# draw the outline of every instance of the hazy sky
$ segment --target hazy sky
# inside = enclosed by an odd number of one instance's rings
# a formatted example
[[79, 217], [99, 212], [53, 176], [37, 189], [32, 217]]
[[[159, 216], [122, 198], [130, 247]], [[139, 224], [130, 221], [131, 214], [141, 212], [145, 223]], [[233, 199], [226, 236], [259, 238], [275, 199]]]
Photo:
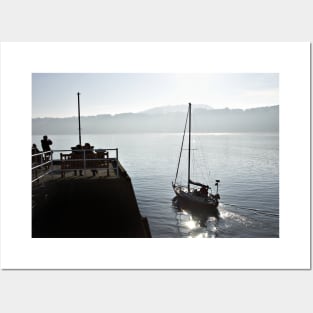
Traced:
[[137, 73], [75, 74], [35, 73], [32, 77], [32, 117], [64, 117], [77, 115], [77, 92], [80, 92], [81, 115], [115, 114], [126, 112], [137, 112], [159, 106], [186, 104], [190, 102], [194, 104], [206, 104], [216, 108], [247, 108], [274, 105], [279, 104], [278, 95], [278, 83], [279, 75], [275, 73], [237, 74], [145, 74]]

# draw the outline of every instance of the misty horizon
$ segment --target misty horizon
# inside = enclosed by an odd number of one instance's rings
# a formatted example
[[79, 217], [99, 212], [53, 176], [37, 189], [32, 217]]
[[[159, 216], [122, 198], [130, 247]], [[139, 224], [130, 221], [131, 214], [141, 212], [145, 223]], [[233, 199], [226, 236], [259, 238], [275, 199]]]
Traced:
[[[158, 106], [138, 111], [125, 111], [117, 113], [101, 113], [86, 115], [79, 115], [82, 117], [112, 116], [111, 117], [128, 114], [157, 114], [180, 113], [187, 113], [188, 103], [184, 104], [172, 105], [168, 105]], [[206, 110], [224, 110], [245, 111], [252, 110], [260, 108], [269, 108], [279, 106], [279, 104], [267, 105], [254, 106], [243, 108], [238, 107], [234, 108], [225, 107], [221, 108], [216, 108], [213, 106], [205, 104], [193, 104], [192, 102], [193, 110], [203, 109]], [[78, 118], [78, 112], [76, 112], [76, 115], [66, 116], [33, 116], [32, 119], [41, 119], [46, 118], [57, 119]], [[177, 108], [177, 110], [174, 109]]]
[[[275, 106], [265, 107], [242, 110], [243, 109], [213, 109], [193, 108], [193, 132], [279, 132], [279, 105]], [[105, 133], [164, 132], [181, 132], [186, 118], [186, 113], [187, 105], [184, 110], [173, 112], [167, 112], [160, 108], [151, 112], [131, 113], [126, 113], [114, 115], [107, 114], [92, 116], [81, 116], [81, 126], [84, 133]], [[32, 118], [32, 134], [39, 134], [48, 133], [51, 134], [75, 134], [77, 131], [77, 126], [78, 116], [63, 118]]]

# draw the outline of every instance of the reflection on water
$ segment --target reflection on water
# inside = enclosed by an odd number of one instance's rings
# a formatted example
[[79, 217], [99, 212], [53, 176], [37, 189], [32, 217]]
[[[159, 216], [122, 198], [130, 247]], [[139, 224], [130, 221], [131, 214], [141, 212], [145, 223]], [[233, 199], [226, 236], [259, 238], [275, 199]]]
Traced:
[[176, 226], [180, 237], [195, 238], [215, 238], [230, 237], [229, 234], [233, 232], [234, 229], [241, 229], [242, 235], [238, 234], [238, 237], [246, 237], [246, 230], [254, 226], [256, 221], [242, 214], [230, 210], [235, 208], [232, 208], [222, 203], [219, 204], [218, 209], [218, 215], [210, 210], [205, 210], [201, 208], [186, 206], [186, 204], [179, 201], [176, 196], [172, 200], [172, 208], [176, 215]]
[[202, 208], [193, 207], [179, 201], [177, 197], [172, 198], [172, 207], [176, 213], [177, 227], [181, 237], [198, 238], [206, 238], [210, 237], [213, 238], [217, 237], [218, 223], [220, 218], [218, 214], [209, 210], [205, 210]]

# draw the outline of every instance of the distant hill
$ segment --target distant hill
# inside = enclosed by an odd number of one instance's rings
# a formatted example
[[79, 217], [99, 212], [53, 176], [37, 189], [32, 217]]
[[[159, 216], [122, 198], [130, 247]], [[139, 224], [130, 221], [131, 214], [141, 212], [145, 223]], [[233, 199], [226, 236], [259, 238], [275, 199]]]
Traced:
[[[182, 105], [171, 105], [158, 107], [150, 109], [141, 112], [139, 113], [154, 114], [165, 114], [178, 112], [182, 112], [186, 113], [188, 109], [188, 108], [185, 103]], [[212, 110], [213, 108], [211, 106], [203, 104], [194, 104], [193, 107], [193, 109], [201, 109]]]
[[[81, 117], [81, 125], [83, 133], [88, 134], [97, 133], [164, 132], [179, 132], [183, 131], [187, 108], [185, 104], [183, 112], [179, 111], [170, 111], [169, 107], [157, 108], [138, 113], [126, 113], [114, 115], [108, 115], [86, 116]], [[257, 108], [244, 110], [238, 109], [215, 109], [203, 107], [193, 108], [192, 121], [192, 128], [194, 132], [279, 132], [279, 105], [267, 107]], [[53, 134], [76, 134], [78, 131], [78, 122], [76, 117], [68, 118], [34, 118], [32, 121], [32, 132], [34, 135]]]

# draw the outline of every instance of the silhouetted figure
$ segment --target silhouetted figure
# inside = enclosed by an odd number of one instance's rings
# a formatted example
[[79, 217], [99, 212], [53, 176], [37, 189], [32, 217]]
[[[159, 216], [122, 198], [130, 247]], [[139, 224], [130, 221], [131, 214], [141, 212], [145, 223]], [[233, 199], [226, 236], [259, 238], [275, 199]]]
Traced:
[[208, 188], [207, 188], [203, 186], [202, 186], [200, 190], [200, 194], [205, 197], [206, 196], [208, 196]]
[[85, 143], [84, 148], [84, 149], [89, 150], [91, 150], [91, 146], [90, 143]]
[[[70, 148], [72, 149], [72, 159], [77, 159], [77, 161], [74, 161], [72, 165], [76, 168], [80, 168], [82, 167], [83, 161], [83, 153], [82, 146], [79, 144], [74, 147]], [[82, 170], [80, 169], [79, 172], [80, 176], [83, 176]], [[77, 173], [77, 170], [74, 170], [74, 174], [76, 177]]]
[[[86, 161], [87, 167], [91, 167], [96, 165], [96, 161], [91, 160], [96, 158], [96, 153], [94, 151], [94, 147], [89, 144], [91, 143], [85, 143], [84, 147], [85, 153], [85, 158], [89, 161]], [[97, 171], [96, 169], [92, 169], [91, 171], [94, 177], [96, 175]]]
[[[32, 156], [32, 163], [40, 163], [41, 157], [40, 155], [35, 155], [37, 156]], [[39, 154], [40, 152], [35, 143], [34, 145], [33, 143], [32, 148], [32, 155]]]
[[33, 144], [32, 147], [32, 155], [40, 153], [40, 152], [37, 147], [36, 144]]
[[54, 144], [53, 143], [50, 139], [47, 139], [49, 138], [45, 135], [41, 141], [41, 143], [43, 151], [51, 151], [50, 145]]
[[48, 138], [46, 134], [41, 141], [41, 145], [42, 145], [43, 152], [48, 152], [44, 154], [45, 162], [49, 161], [50, 160], [51, 152], [49, 153], [48, 151], [52, 151], [51, 150], [50, 146], [53, 144], [51, 140], [49, 139]]

